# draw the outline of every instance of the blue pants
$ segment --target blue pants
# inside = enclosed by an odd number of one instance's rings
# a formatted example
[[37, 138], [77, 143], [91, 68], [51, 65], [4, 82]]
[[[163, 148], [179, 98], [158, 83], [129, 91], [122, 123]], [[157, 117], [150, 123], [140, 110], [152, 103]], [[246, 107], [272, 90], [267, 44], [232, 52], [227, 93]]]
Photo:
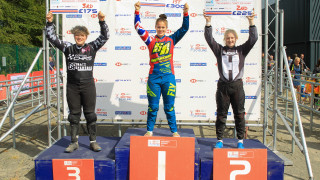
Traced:
[[147, 130], [152, 132], [156, 121], [157, 113], [159, 109], [159, 107], [160, 97], [162, 93], [164, 108], [164, 109], [168, 122], [168, 124], [172, 133], [177, 132], [176, 117], [175, 115], [174, 104], [176, 92], [176, 84], [175, 77], [173, 74], [163, 75], [162, 76], [158, 75], [154, 75], [150, 74], [149, 77], [147, 85], [148, 107], [147, 126]]

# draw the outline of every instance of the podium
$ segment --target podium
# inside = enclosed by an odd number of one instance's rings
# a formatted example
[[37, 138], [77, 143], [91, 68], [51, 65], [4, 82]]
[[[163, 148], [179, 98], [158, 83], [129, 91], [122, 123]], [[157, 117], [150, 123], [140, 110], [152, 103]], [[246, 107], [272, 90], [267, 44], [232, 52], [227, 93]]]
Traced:
[[[79, 149], [71, 153], [65, 153], [64, 151], [70, 142], [70, 136], [64, 137], [42, 152], [35, 158], [35, 169], [36, 179], [41, 180], [46, 179], [53, 179], [53, 159], [71, 160], [74, 159], [91, 159], [94, 163], [94, 174], [96, 180], [108, 179], [109, 180], [129, 180], [130, 162], [130, 136], [143, 136], [146, 132], [145, 128], [127, 129], [125, 134], [121, 138], [115, 137], [104, 137], [98, 136], [97, 141], [102, 148], [102, 151], [96, 152], [91, 151], [89, 147], [89, 140], [88, 136], [79, 136]], [[179, 134], [183, 137], [192, 137], [195, 139], [194, 164], [194, 180], [209, 180], [213, 179], [213, 149], [217, 140], [216, 138], [196, 138], [192, 129], [178, 129]], [[279, 179], [283, 179], [284, 169], [284, 161], [275, 154], [260, 142], [260, 141], [252, 139], [246, 140], [245, 138], [244, 143], [245, 148], [254, 149], [267, 149], [267, 180]], [[171, 137], [172, 135], [169, 129], [162, 129], [156, 128], [153, 132], [153, 137]], [[237, 139], [224, 139], [224, 148], [236, 148], [237, 143]], [[151, 139], [153, 138], [143, 137], [147, 139]], [[71, 173], [75, 174], [72, 170]]]
[[65, 148], [69, 145], [70, 141], [70, 135], [62, 138], [47, 149], [38, 155], [35, 159], [35, 172], [37, 180], [42, 180], [44, 179], [48, 180], [53, 179], [53, 166], [52, 159], [93, 159], [94, 163], [94, 169], [95, 179], [106, 179], [111, 180], [115, 179], [115, 157], [114, 148], [120, 139], [121, 138], [115, 137], [102, 137], [98, 136], [97, 141], [102, 148], [102, 151], [98, 152], [94, 152], [90, 150], [89, 144], [89, 140], [88, 136], [80, 136], [79, 139], [79, 149], [78, 149], [71, 153], [64, 153]]
[[[268, 180], [272, 180], [276, 179], [279, 180], [283, 179], [284, 167], [284, 161], [259, 141], [254, 139], [244, 139], [244, 145], [246, 149], [267, 149], [267, 178]], [[200, 180], [212, 180], [213, 178], [213, 148], [218, 140], [215, 138], [197, 138], [198, 143], [200, 147], [200, 159], [201, 173]], [[236, 148], [238, 140], [236, 139], [223, 139], [224, 148], [230, 149], [232, 148]]]
[[[142, 136], [146, 133], [146, 129], [144, 128], [136, 128], [134, 129], [128, 129], [119, 142], [116, 146], [115, 148], [116, 164], [116, 179], [119, 180], [129, 180], [129, 166], [130, 144], [130, 137], [133, 136]], [[199, 160], [199, 156], [200, 148], [196, 140], [195, 143], [195, 156], [194, 175], [194, 179], [197, 180], [199, 179], [199, 167], [200, 163]], [[153, 137], [161, 136], [170, 137], [172, 136], [172, 134], [168, 128], [155, 128], [153, 132]], [[178, 133], [179, 133], [181, 137], [195, 137], [194, 133], [192, 129], [178, 129]]]

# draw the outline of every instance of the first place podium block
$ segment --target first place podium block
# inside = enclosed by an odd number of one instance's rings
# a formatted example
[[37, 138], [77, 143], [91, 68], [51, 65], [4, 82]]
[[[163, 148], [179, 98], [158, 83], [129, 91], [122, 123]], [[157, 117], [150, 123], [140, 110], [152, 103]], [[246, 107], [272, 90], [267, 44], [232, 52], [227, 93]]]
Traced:
[[[54, 180], [53, 167], [53, 161], [59, 161], [59, 159], [65, 160], [69, 160], [71, 161], [66, 161], [63, 163], [73, 163], [75, 162], [88, 163], [85, 161], [82, 162], [77, 160], [88, 160], [92, 159], [93, 161], [94, 176], [96, 180], [102, 179], [106, 179], [111, 180], [115, 179], [115, 156], [114, 149], [120, 138], [116, 137], [97, 137], [97, 141], [102, 148], [102, 151], [98, 152], [94, 152], [90, 149], [89, 144], [89, 140], [88, 136], [80, 136], [78, 142], [79, 140], [79, 149], [78, 149], [71, 153], [64, 153], [65, 148], [69, 145], [70, 141], [70, 137], [64, 137], [55, 143], [49, 148], [45, 150], [36, 157], [35, 162], [35, 172], [37, 180], [44, 180], [42, 179], [50, 180]], [[69, 173], [76, 175], [78, 170], [71, 169]], [[70, 178], [75, 178], [74, 176]]]
[[175, 180], [179, 179], [188, 180], [194, 180], [194, 165], [195, 143], [195, 138], [191, 137], [153, 137], [131, 136], [130, 145], [130, 180], [139, 180], [144, 179], [157, 180]]
[[[121, 139], [117, 145], [115, 149], [116, 163], [116, 179], [119, 180], [129, 180], [129, 171], [130, 139], [131, 136], [142, 136], [146, 133], [146, 129], [144, 128], [137, 128], [133, 129], [128, 129]], [[195, 142], [194, 161], [194, 179], [197, 180], [199, 179], [199, 155], [200, 149], [198, 144], [196, 140]], [[172, 137], [172, 134], [169, 129], [155, 128], [153, 132], [153, 137]], [[178, 133], [179, 133], [181, 137], [191, 137], [196, 138], [192, 129], [178, 129]]]

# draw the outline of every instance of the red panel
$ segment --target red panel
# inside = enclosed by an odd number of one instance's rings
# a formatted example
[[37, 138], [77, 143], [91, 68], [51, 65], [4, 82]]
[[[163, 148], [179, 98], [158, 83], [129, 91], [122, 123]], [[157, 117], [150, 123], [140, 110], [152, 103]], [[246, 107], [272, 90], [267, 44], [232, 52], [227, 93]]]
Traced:
[[194, 180], [194, 167], [195, 145], [195, 139], [191, 137], [182, 137], [178, 138], [170, 137], [153, 137], [131, 136], [130, 143], [130, 180], [153, 179], [164, 180], [175, 180], [179, 179], [188, 180]]
[[53, 179], [56, 180], [83, 180], [93, 180], [95, 179], [94, 172], [94, 160], [92, 159], [52, 159], [53, 173]]
[[213, 166], [213, 180], [258, 180], [256, 179], [263, 180], [267, 180], [267, 149], [225, 149], [214, 149]]

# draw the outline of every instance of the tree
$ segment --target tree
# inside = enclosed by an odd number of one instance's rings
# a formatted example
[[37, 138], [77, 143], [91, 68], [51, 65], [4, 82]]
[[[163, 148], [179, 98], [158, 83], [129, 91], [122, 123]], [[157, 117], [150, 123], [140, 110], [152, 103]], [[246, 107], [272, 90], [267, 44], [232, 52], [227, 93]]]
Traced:
[[5, 44], [12, 44], [30, 46], [42, 46], [42, 30], [45, 25], [45, 12], [46, 14], [45, 5], [45, 0], [0, 0], [0, 43]]

